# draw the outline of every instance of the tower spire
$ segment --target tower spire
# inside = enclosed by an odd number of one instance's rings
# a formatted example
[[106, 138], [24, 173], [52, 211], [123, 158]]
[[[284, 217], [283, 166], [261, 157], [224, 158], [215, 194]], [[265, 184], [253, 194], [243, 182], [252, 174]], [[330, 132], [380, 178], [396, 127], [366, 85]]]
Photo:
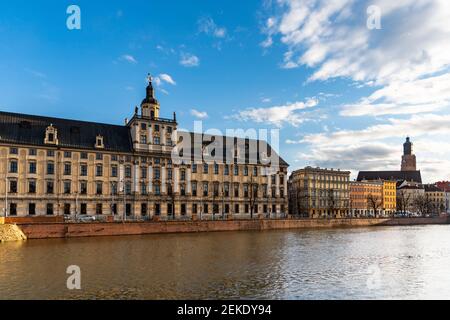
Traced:
[[154, 92], [153, 84], [152, 83], [153, 79], [150, 73], [148, 73], [147, 78], [148, 84], [146, 90], [146, 96], [143, 100], [141, 104], [142, 115], [146, 117], [154, 118], [158, 118], [159, 116], [159, 103], [155, 97]]

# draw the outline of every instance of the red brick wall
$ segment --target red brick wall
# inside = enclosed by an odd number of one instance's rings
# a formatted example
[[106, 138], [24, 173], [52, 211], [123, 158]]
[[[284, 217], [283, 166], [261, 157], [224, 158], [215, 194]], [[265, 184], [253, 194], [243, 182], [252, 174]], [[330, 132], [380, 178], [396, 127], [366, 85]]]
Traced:
[[64, 222], [64, 217], [60, 216], [37, 216], [35, 217], [8, 217], [4, 218], [4, 223], [9, 224], [33, 224], [38, 223], [36, 224], [47, 223], [60, 223]]

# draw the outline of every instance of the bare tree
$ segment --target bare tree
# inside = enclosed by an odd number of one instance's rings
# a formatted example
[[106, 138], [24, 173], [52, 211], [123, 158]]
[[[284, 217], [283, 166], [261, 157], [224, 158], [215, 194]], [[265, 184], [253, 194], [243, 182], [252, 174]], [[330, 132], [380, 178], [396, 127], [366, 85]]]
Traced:
[[397, 210], [400, 210], [403, 214], [406, 213], [406, 212], [410, 206], [412, 201], [411, 196], [412, 195], [404, 190], [400, 190], [397, 195]]
[[414, 207], [420, 215], [424, 216], [431, 213], [433, 209], [433, 206], [431, 201], [428, 195], [426, 194], [421, 194], [416, 196], [413, 202]]
[[375, 219], [377, 216], [378, 211], [382, 206], [382, 199], [379, 197], [371, 193], [367, 196], [367, 201], [368, 209], [374, 210], [373, 211], [375, 215]]

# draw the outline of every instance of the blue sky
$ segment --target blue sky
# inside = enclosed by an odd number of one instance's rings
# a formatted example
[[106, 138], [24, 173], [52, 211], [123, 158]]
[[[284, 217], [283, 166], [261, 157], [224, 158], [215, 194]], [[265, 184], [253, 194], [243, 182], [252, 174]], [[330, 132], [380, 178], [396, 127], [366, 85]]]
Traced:
[[[426, 181], [450, 179], [449, 111], [450, 91], [449, 57], [450, 11], [446, 1], [432, 0], [417, 3], [411, 0], [393, 4], [388, 1], [303, 1], [299, 0], [259, 1], [115, 1], [17, 1], [0, 3], [0, 110], [121, 124], [141, 101], [145, 92], [145, 77], [149, 71], [156, 79], [162, 117], [171, 117], [173, 110], [177, 112], [180, 127], [191, 130], [194, 120], [202, 119], [204, 129], [213, 128], [276, 128], [280, 129], [280, 153], [291, 165], [290, 170], [308, 165], [349, 169], [355, 172], [365, 169], [396, 169], [400, 166], [401, 146], [406, 135], [410, 135], [415, 143], [419, 166]], [[81, 30], [68, 30], [66, 26], [66, 9], [71, 3], [81, 7]], [[369, 30], [365, 24], [368, 17], [366, 10], [371, 3], [381, 9], [381, 29]]]

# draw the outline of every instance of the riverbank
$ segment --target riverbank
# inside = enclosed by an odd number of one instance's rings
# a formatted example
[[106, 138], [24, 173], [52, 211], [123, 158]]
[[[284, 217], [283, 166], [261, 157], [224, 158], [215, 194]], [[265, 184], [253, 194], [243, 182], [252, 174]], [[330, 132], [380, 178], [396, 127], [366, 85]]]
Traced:
[[15, 241], [19, 241], [26, 240], [27, 238], [20, 228], [16, 225], [8, 224], [0, 224], [0, 242]]
[[231, 231], [260, 231], [267, 230], [300, 229], [341, 228], [346, 228], [380, 226], [415, 225], [432, 224], [449, 224], [448, 217], [436, 217], [434, 218], [402, 218], [390, 219], [386, 218], [370, 219], [263, 219], [245, 220], [171, 221], [131, 222], [79, 223], [48, 223], [20, 224], [18, 226], [25, 236], [30, 239], [66, 238], [85, 237], [108, 236], [131, 235], [161, 234], [170, 233], [185, 233], [208, 232]]

